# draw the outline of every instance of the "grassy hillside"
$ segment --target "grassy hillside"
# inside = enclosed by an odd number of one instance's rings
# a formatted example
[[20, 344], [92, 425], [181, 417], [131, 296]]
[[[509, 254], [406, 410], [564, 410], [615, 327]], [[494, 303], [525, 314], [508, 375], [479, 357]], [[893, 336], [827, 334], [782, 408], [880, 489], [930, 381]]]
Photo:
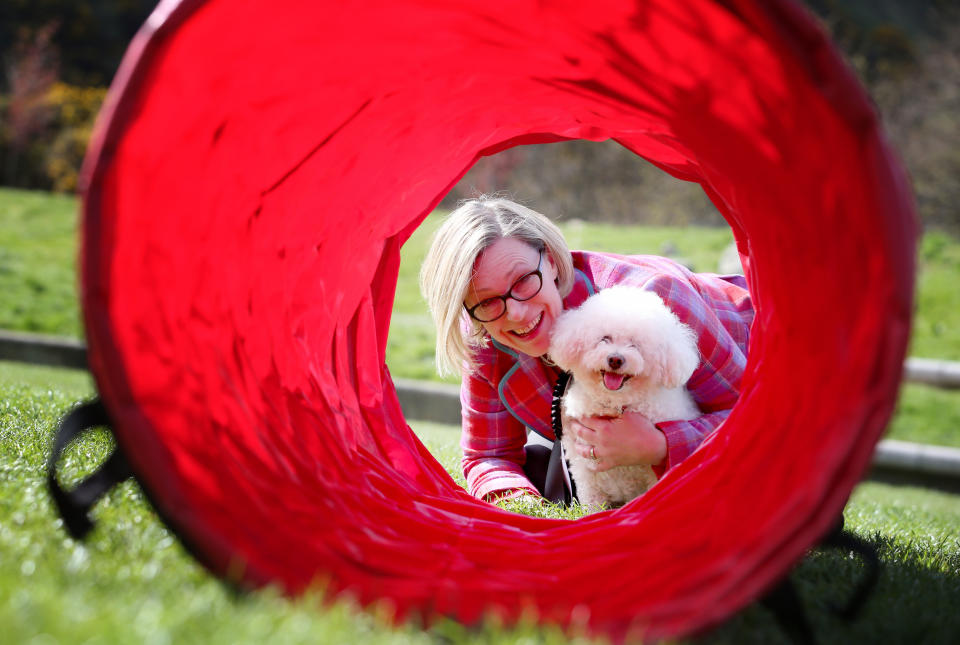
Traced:
[[76, 337], [82, 335], [77, 300], [75, 261], [77, 253], [76, 223], [78, 204], [76, 199], [68, 196], [0, 188], [0, 328]]
[[[82, 333], [76, 295], [77, 201], [74, 197], [0, 187], [0, 328], [80, 338]], [[923, 237], [919, 250], [919, 272], [917, 282], [917, 305], [911, 355], [960, 360], [960, 289], [955, 288], [960, 271], [960, 240], [942, 232], [931, 232]], [[732, 238], [727, 228], [667, 227], [633, 227], [571, 221], [561, 225], [572, 248], [633, 253], [670, 254], [700, 271], [715, 271], [719, 257]], [[436, 215], [429, 217], [405, 245], [397, 288], [394, 327], [407, 345], [409, 338], [432, 336], [431, 324], [417, 287], [416, 277], [429, 237], [440, 220]], [[394, 372], [415, 377], [429, 377], [432, 371], [415, 360], [412, 365], [392, 342]]]
[[[76, 227], [76, 199], [44, 193], [0, 189], [0, 328], [76, 337], [82, 337], [75, 287]], [[960, 289], [955, 288], [960, 272], [960, 241], [942, 232], [927, 233], [920, 246], [917, 303], [911, 354], [960, 361]], [[417, 285], [417, 274], [431, 234], [441, 219], [434, 214], [418, 229], [404, 247], [386, 359], [393, 375], [398, 378], [437, 379], [433, 362], [435, 334]], [[732, 238], [727, 228], [633, 227], [571, 221], [561, 225], [572, 248], [641, 253], [672, 254], [699, 271], [716, 271], [719, 257]], [[960, 446], [960, 392], [948, 392], [910, 384], [901, 392], [901, 401], [890, 428], [891, 438]]]

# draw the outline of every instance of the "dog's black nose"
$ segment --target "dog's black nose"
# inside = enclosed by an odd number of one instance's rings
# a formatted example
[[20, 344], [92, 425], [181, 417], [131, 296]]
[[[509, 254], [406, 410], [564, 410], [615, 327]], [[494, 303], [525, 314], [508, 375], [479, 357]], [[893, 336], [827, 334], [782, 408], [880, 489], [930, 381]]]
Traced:
[[620, 355], [615, 354], [608, 356], [607, 362], [610, 368], [615, 370], [620, 368], [624, 364], [624, 359]]

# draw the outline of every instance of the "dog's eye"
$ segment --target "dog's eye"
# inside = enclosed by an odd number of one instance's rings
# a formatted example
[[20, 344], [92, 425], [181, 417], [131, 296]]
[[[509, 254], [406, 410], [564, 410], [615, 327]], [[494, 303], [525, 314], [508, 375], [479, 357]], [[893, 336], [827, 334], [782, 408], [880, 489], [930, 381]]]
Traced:
[[600, 342], [604, 343], [608, 343], [612, 342], [612, 338], [609, 336], [605, 336], [600, 339]]

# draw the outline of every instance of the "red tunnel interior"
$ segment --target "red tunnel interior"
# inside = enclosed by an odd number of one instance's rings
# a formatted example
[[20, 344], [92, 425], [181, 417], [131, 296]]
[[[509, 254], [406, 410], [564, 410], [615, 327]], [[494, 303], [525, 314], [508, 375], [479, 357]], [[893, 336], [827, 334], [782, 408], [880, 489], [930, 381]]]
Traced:
[[[129, 49], [111, 92], [87, 160], [82, 243], [82, 296], [91, 368], [125, 454], [159, 512], [211, 571], [249, 586], [278, 583], [294, 594], [316, 580], [365, 601], [390, 600], [400, 616], [445, 614], [469, 623], [488, 610], [513, 620], [532, 607], [544, 621], [568, 624], [585, 605], [590, 629], [613, 634], [636, 628], [654, 636], [682, 635], [718, 622], [757, 597], [784, 574], [832, 524], [865, 469], [892, 410], [901, 375], [912, 310], [915, 220], [908, 182], [884, 139], [870, 101], [813, 20], [790, 0], [534, 2], [337, 1], [162, 2]], [[622, 509], [571, 521], [537, 519], [505, 512], [467, 496], [423, 447], [403, 418], [384, 358], [401, 245], [476, 159], [513, 146], [569, 140], [614, 140], [678, 178], [699, 183], [734, 230], [758, 311], [741, 400], [721, 429], [655, 489]]]

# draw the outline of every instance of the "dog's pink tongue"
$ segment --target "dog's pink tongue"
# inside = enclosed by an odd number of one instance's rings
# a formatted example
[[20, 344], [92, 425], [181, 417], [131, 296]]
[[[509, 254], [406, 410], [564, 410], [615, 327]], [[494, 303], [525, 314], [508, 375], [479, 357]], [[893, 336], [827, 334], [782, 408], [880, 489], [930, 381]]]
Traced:
[[618, 390], [622, 385], [625, 377], [624, 375], [611, 372], [604, 372], [603, 377], [605, 387], [610, 390]]

